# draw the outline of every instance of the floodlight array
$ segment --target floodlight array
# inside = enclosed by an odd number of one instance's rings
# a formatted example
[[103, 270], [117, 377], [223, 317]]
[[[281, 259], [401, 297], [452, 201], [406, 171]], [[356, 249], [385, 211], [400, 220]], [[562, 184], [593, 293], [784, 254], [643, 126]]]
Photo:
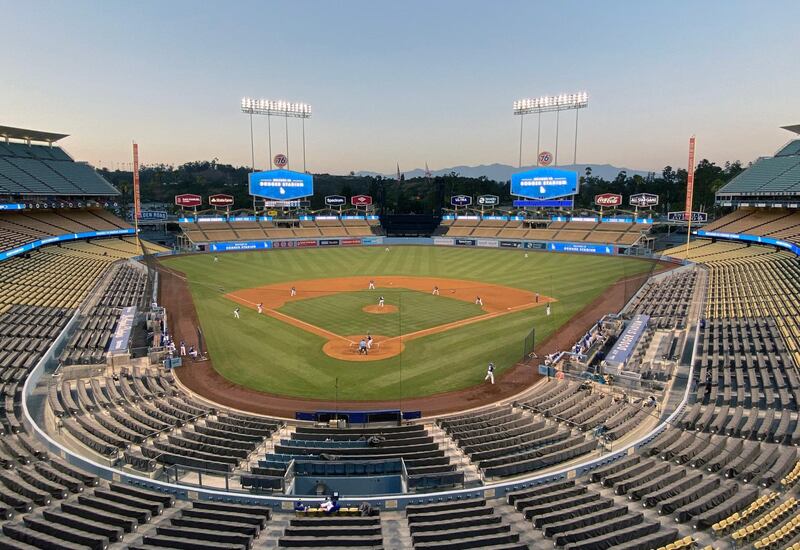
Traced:
[[242, 112], [250, 114], [272, 115], [305, 118], [311, 117], [311, 105], [306, 103], [298, 102], [291, 102], [280, 100], [258, 99], [244, 97], [241, 102], [241, 108]]
[[588, 92], [579, 92], [570, 94], [563, 94], [552, 96], [544, 96], [536, 98], [529, 98], [518, 100], [513, 102], [513, 106], [514, 114], [527, 114], [548, 111], [575, 109], [584, 108], [588, 106]]

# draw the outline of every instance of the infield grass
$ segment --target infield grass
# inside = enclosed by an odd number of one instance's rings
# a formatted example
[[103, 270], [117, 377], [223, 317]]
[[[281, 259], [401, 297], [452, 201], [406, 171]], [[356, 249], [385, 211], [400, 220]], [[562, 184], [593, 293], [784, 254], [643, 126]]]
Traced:
[[[281, 307], [278, 311], [343, 336], [347, 336], [371, 334], [392, 337], [413, 332], [479, 315], [485, 314], [478, 305], [444, 296], [438, 297], [417, 291], [392, 289], [378, 287], [371, 291], [348, 292], [288, 302]], [[361, 311], [365, 306], [376, 305], [379, 296], [383, 296], [387, 305], [392, 305], [398, 308], [396, 312], [376, 314]]]
[[[396, 246], [387, 253], [383, 247], [289, 250], [219, 254], [216, 264], [209, 253], [163, 259], [165, 265], [186, 274], [215, 369], [228, 380], [260, 391], [309, 398], [332, 399], [337, 378], [340, 400], [390, 400], [399, 398], [401, 367], [403, 397], [422, 396], [482, 384], [487, 361], [494, 361], [500, 374], [521, 358], [524, 339], [535, 326], [537, 342], [541, 342], [615, 282], [653, 269], [652, 262], [638, 259], [529, 251], [527, 259], [521, 250], [466, 249], [428, 246]], [[407, 342], [403, 354], [384, 360], [361, 363], [333, 359], [322, 352], [324, 339], [274, 318], [257, 314], [254, 310], [242, 309], [240, 320], [233, 319], [234, 303], [223, 296], [228, 292], [275, 283], [317, 278], [384, 275], [404, 275], [466, 279], [520, 288], [556, 298], [549, 318], [542, 307], [520, 311]], [[330, 322], [359, 334], [379, 315], [362, 313], [354, 302], [354, 308], [326, 307], [312, 305], [323, 297], [287, 304], [283, 307], [309, 307], [312, 311], [304, 319], [320, 326]], [[356, 300], [361, 293], [350, 293]], [[469, 315], [467, 308], [458, 315]], [[455, 305], [469, 307], [469, 302]]]

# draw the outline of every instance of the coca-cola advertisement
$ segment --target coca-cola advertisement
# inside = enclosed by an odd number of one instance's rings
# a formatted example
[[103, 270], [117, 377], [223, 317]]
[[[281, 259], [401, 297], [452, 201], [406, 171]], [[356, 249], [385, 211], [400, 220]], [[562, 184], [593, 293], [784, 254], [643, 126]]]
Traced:
[[607, 193], [595, 195], [595, 205], [602, 207], [611, 207], [620, 206], [622, 203], [622, 195], [619, 194]]

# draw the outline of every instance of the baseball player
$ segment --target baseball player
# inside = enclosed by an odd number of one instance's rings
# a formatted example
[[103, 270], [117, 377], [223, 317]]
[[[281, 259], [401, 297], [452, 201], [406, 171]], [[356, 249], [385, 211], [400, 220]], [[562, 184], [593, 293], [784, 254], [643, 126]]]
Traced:
[[535, 296], [535, 302], [538, 303], [539, 303], [540, 296], [539, 293], [536, 293]]
[[371, 350], [372, 345], [373, 341], [373, 338], [368, 333], [366, 340], [366, 347], [367, 351]]
[[383, 308], [385, 303], [384, 298], [383, 296], [380, 296], [378, 302], [378, 306], [379, 308]]
[[290, 291], [290, 295], [291, 297], [295, 297], [297, 295], [297, 291], [295, 287], [293, 286], [292, 286]]
[[434, 286], [432, 291], [432, 295], [438, 296], [440, 295], [439, 288], [438, 286]]
[[186, 346], [184, 341], [181, 341], [180, 344], [180, 356], [186, 356], [187, 352], [186, 350]]
[[528, 258], [528, 254], [527, 251], [524, 255], [524, 258]]
[[374, 280], [371, 280], [369, 281], [368, 290], [375, 290], [375, 285]]
[[551, 310], [549, 302], [546, 306], [546, 315], [549, 316], [551, 315]]
[[258, 303], [257, 306], [257, 310], [259, 314], [262, 314], [263, 312], [263, 303]]
[[489, 379], [492, 385], [494, 384], [494, 376], [493, 371], [494, 373], [495, 366], [493, 362], [489, 362], [486, 375], [484, 379], [484, 381]]
[[218, 261], [218, 257], [215, 255], [213, 259], [213, 260], [216, 264]]
[[240, 319], [240, 307], [237, 306], [234, 310], [233, 312], [234, 316], [236, 319]]
[[483, 303], [481, 298], [479, 297], [481, 296], [476, 296], [475, 303], [476, 305], [483, 306]]

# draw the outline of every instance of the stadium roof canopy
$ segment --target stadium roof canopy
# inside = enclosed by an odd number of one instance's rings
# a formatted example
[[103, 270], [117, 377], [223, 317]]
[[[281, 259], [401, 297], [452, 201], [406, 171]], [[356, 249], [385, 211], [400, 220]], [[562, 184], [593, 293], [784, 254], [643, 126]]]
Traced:
[[0, 126], [0, 136], [6, 140], [11, 139], [17, 139], [29, 141], [35, 141], [52, 143], [69, 136], [68, 134], [64, 134], [27, 129], [10, 127], [8, 126]]
[[[772, 157], [760, 158], [744, 171], [719, 190], [716, 195], [717, 203], [723, 206], [789, 207], [797, 209], [800, 204], [800, 139], [794, 139], [784, 146]], [[800, 125], [782, 127], [785, 129], [800, 134]]]

